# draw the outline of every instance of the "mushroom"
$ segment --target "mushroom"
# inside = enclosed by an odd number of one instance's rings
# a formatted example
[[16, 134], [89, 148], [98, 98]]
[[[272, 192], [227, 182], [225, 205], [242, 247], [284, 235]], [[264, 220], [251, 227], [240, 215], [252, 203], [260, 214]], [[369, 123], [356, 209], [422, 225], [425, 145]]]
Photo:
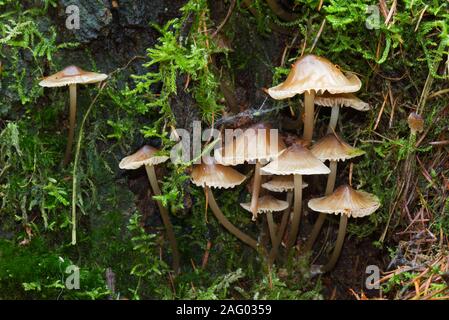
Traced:
[[303, 138], [307, 141], [311, 141], [313, 136], [314, 116], [314, 102], [315, 94], [321, 94], [327, 91], [332, 94], [355, 92], [359, 90], [361, 86], [361, 82], [357, 76], [353, 74], [344, 75], [338, 67], [325, 58], [309, 54], [298, 59], [292, 66], [292, 68], [286, 80], [282, 83], [274, 87], [267, 89], [267, 93], [273, 98], [279, 100], [293, 97], [294, 95], [304, 93], [304, 104], [305, 108], [304, 121], [304, 131]]
[[[263, 188], [273, 192], [290, 192], [294, 190], [294, 176], [292, 175], [287, 175], [283, 176], [275, 176], [270, 180], [261, 185]], [[302, 185], [303, 190], [304, 188], [309, 187], [307, 183], [303, 182]]]
[[[328, 176], [325, 195], [329, 195], [333, 192], [335, 185], [337, 170], [337, 161], [344, 161], [365, 154], [365, 151], [352, 147], [341, 139], [339, 136], [334, 133], [329, 133], [312, 146], [311, 151], [313, 155], [322, 161], [329, 161], [330, 174]], [[306, 241], [305, 250], [307, 251], [311, 250], [318, 236], [327, 214], [321, 213], [317, 219], [308, 240]]]
[[261, 176], [260, 169], [263, 161], [265, 163], [278, 156], [285, 148], [283, 141], [276, 136], [276, 140], [271, 131], [272, 127], [268, 124], [260, 123], [247, 128], [241, 135], [237, 136], [234, 144], [234, 140], [230, 143], [226, 141], [223, 148], [216, 150], [215, 155], [217, 162], [225, 166], [242, 164], [246, 162], [256, 161], [254, 175], [252, 191], [251, 210], [253, 214], [253, 222], [257, 217], [257, 203], [259, 196], [261, 184]]
[[324, 273], [333, 269], [339, 257], [344, 241], [348, 217], [352, 217], [357, 218], [367, 216], [376, 211], [380, 206], [380, 200], [374, 195], [360, 190], [356, 191], [350, 185], [343, 185], [338, 188], [330, 195], [323, 197], [309, 200], [308, 204], [309, 208], [315, 211], [327, 214], [341, 214], [338, 234], [334, 250], [328, 263], [319, 269]]
[[211, 188], [225, 189], [232, 188], [242, 183], [246, 177], [230, 167], [227, 167], [213, 162], [213, 158], [207, 157], [203, 157], [203, 163], [194, 166], [191, 173], [191, 182], [197, 186], [203, 187], [207, 196], [208, 204], [218, 221], [231, 233], [239, 239], [256, 250], [258, 250], [257, 241], [252, 238], [240, 230], [231, 223], [222, 212], [216, 201]]
[[302, 190], [302, 175], [329, 174], [330, 170], [306, 148], [301, 143], [295, 143], [289, 147], [276, 159], [270, 162], [269, 164], [262, 168], [262, 172], [265, 173], [275, 175], [294, 175], [294, 204], [292, 224], [292, 228], [289, 235], [287, 245], [287, 254], [297, 238], [301, 214]]
[[326, 92], [322, 95], [317, 95], [315, 98], [315, 104], [322, 106], [328, 107], [332, 107], [331, 117], [329, 123], [327, 133], [335, 131], [339, 115], [340, 107], [350, 107], [356, 110], [361, 111], [367, 111], [371, 109], [368, 103], [364, 102], [353, 94], [349, 93], [333, 94], [335, 95], [330, 94]]
[[[119, 169], [130, 170], [134, 170], [140, 168], [141, 166], [145, 166], [146, 171], [154, 196], [160, 196], [161, 194], [154, 166], [165, 162], [170, 158], [166, 156], [158, 155], [159, 151], [158, 149], [147, 145], [144, 146], [131, 155], [123, 158], [119, 164]], [[168, 239], [172, 250], [173, 258], [173, 268], [176, 274], [179, 272], [180, 264], [180, 258], [174, 231], [172, 226], [167, 208], [159, 201], [156, 201], [161, 215], [162, 220], [166, 230]]]
[[70, 110], [69, 127], [68, 140], [65, 153], [64, 161], [64, 165], [67, 165], [70, 161], [76, 122], [77, 94], [77, 84], [91, 84], [103, 81], [108, 77], [107, 75], [98, 73], [85, 71], [78, 67], [74, 66], [68, 66], [63, 70], [40, 81], [39, 85], [43, 87], [56, 87], [69, 86], [70, 102]]
[[424, 121], [421, 115], [418, 114], [414, 112], [411, 112], [407, 120], [409, 128], [410, 128], [412, 135], [416, 135], [416, 133], [420, 133], [423, 132], [424, 128]]

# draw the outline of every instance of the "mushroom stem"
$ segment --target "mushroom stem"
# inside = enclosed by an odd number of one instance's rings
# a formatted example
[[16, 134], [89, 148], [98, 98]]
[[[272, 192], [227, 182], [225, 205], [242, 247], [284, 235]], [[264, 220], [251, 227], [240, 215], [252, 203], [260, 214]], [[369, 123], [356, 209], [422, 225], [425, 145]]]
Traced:
[[272, 246], [273, 246], [276, 239], [276, 225], [274, 221], [272, 212], [267, 212], [267, 219], [269, 230], [271, 242]]
[[270, 251], [268, 261], [269, 265], [272, 265], [278, 256], [279, 246], [282, 240], [290, 215], [291, 205], [293, 198], [293, 193], [288, 191], [287, 195], [287, 199], [286, 199], [289, 205], [287, 209], [283, 212], [283, 215], [280, 227], [278, 229], [276, 240], [273, 244], [273, 245]]
[[346, 232], [347, 222], [348, 218], [346, 214], [341, 214], [339, 228], [338, 234], [334, 249], [331, 257], [329, 261], [322, 269], [323, 273], [325, 273], [333, 269], [339, 258], [344, 241]]
[[255, 221], [257, 217], [258, 201], [260, 191], [261, 183], [261, 176], [260, 171], [261, 165], [259, 160], [257, 160], [255, 167], [254, 178], [253, 182], [252, 195], [250, 210], [253, 215], [253, 216], [252, 220]]
[[[305, 248], [306, 251], [310, 251], [312, 249], [315, 242], [321, 230], [323, 224], [326, 218], [326, 213], [320, 213], [315, 223], [309, 238], [306, 243]], [[337, 169], [337, 161], [331, 161], [329, 166], [330, 170], [330, 175], [329, 173], [327, 183], [325, 195], [329, 195], [333, 192], [335, 185]]]
[[223, 226], [231, 233], [243, 242], [247, 244], [253, 248], [257, 251], [258, 250], [257, 241], [252, 238], [240, 230], [231, 223], [225, 216], [217, 204], [214, 197], [213, 193], [209, 187], [205, 187], [205, 190], [208, 196], [209, 206], [216, 217]]
[[[172, 224], [171, 223], [167, 208], [163, 206], [160, 201], [156, 201], [161, 215], [162, 220], [166, 230], [168, 239], [172, 250], [173, 258], [173, 268], [176, 274], [179, 273], [180, 263], [180, 258], [176, 240]], [[161, 190], [160, 190], [155, 171], [154, 166], [150, 165], [145, 165], [146, 170], [154, 195], [158, 196], [161, 195]]]
[[70, 102], [70, 106], [69, 127], [68, 138], [66, 148], [63, 165], [65, 166], [70, 162], [71, 158], [71, 154], [74, 136], [75, 127], [76, 121], [77, 97], [77, 85], [75, 84], [71, 84], [70, 86], [69, 84]]
[[291, 228], [287, 244], [287, 256], [292, 246], [296, 240], [299, 228], [300, 221], [301, 215], [302, 191], [302, 175], [294, 175], [294, 206], [293, 211], [292, 228]]
[[340, 107], [338, 105], [332, 107], [331, 116], [328, 127], [327, 133], [331, 133], [336, 130], [336, 128], [339, 116]]
[[315, 92], [312, 90], [308, 91], [310, 92], [305, 92], [304, 97], [304, 104], [305, 108], [304, 119], [304, 131], [303, 136], [306, 141], [312, 141], [313, 134], [314, 120], [314, 104]]

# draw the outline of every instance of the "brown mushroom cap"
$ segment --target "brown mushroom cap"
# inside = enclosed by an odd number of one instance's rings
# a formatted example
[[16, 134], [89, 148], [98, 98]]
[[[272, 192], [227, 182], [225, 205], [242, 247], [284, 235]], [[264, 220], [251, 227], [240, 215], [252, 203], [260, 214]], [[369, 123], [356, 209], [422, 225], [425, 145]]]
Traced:
[[286, 148], [279, 134], [276, 140], [269, 130], [272, 129], [271, 125], [262, 123], [251, 126], [244, 130], [242, 134], [233, 139], [232, 143], [228, 143], [223, 147], [215, 151], [215, 157], [218, 163], [225, 165], [236, 165], [256, 160], [265, 161], [269, 161], [279, 155]]
[[[262, 187], [270, 191], [275, 192], [282, 192], [293, 191], [294, 189], [294, 176], [292, 175], [286, 175], [284, 176], [275, 176], [270, 180], [267, 182], [262, 184]], [[309, 185], [303, 181], [302, 186], [303, 189], [307, 187]]]
[[165, 162], [170, 158], [167, 156], [162, 156], [156, 155], [159, 151], [158, 149], [148, 145], [144, 145], [143, 147], [138, 150], [133, 154], [122, 159], [119, 165], [120, 169], [130, 170], [137, 169], [144, 165], [156, 165]]
[[300, 144], [294, 144], [289, 147], [277, 158], [261, 169], [262, 173], [277, 175], [303, 175], [326, 174], [330, 174], [330, 169], [326, 166], [310, 152], [310, 151]]
[[331, 161], [343, 161], [365, 154], [363, 150], [351, 147], [350, 145], [343, 141], [340, 137], [333, 133], [329, 133], [318, 141], [312, 146], [311, 151], [315, 157], [322, 161], [330, 160]]
[[362, 191], [356, 191], [348, 185], [343, 185], [336, 189], [331, 195], [315, 199], [311, 199], [308, 203], [308, 207], [315, 211], [330, 214], [344, 214], [350, 217], [363, 217], [371, 214], [377, 210], [380, 206], [380, 201], [375, 195]]
[[423, 131], [424, 129], [424, 121], [421, 115], [418, 114], [414, 112], [411, 112], [407, 120], [409, 127], [413, 135], [414, 134], [419, 133]]
[[106, 74], [102, 74], [98, 73], [85, 71], [78, 67], [74, 66], [69, 66], [61, 71], [55, 74], [45, 78], [39, 83], [40, 86], [45, 87], [60, 87], [69, 85], [74, 84], [90, 84], [100, 82], [104, 80], [108, 77]]
[[[261, 197], [258, 200], [258, 205], [257, 212], [260, 213], [266, 213], [283, 211], [289, 207], [288, 202], [280, 200], [277, 199], [270, 195], [265, 196]], [[240, 204], [245, 210], [250, 211], [251, 204], [250, 202], [248, 203], [242, 203]]]
[[232, 188], [240, 184], [247, 178], [237, 171], [230, 167], [227, 167], [223, 165], [214, 163], [212, 158], [207, 158], [202, 164], [195, 165], [191, 173], [191, 180], [194, 185], [201, 187], [223, 188], [225, 189]]
[[314, 103], [321, 106], [330, 107], [338, 106], [343, 107], [350, 107], [359, 111], [367, 111], [371, 109], [370, 105], [360, 99], [352, 93], [348, 93], [332, 94], [325, 92], [324, 94], [315, 96]]
[[292, 97], [297, 94], [314, 91], [319, 94], [327, 91], [332, 94], [355, 92], [361, 88], [361, 82], [357, 76], [349, 73], [346, 75], [335, 65], [325, 58], [313, 55], [305, 55], [299, 59], [294, 63], [290, 72], [286, 80], [280, 84], [267, 90], [268, 94], [273, 98], [278, 100]]

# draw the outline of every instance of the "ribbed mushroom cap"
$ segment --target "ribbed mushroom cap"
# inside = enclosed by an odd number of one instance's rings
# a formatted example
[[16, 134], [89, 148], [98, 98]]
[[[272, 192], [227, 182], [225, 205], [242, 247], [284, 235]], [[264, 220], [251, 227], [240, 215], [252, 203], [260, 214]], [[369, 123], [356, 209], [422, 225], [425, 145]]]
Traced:
[[[257, 213], [264, 213], [277, 212], [282, 211], [288, 208], [288, 202], [277, 199], [272, 196], [269, 195], [261, 197], [258, 200], [258, 204]], [[250, 202], [248, 203], [242, 203], [240, 204], [245, 210], [250, 211], [251, 204]]]
[[319, 94], [327, 91], [332, 94], [355, 92], [359, 90], [361, 86], [361, 82], [357, 76], [349, 73], [346, 75], [335, 65], [325, 58], [313, 55], [305, 55], [299, 59], [294, 63], [290, 72], [286, 80], [280, 84], [267, 90], [268, 94], [273, 98], [279, 100], [292, 97], [297, 94], [301, 94], [307, 92], [314, 91]]
[[336, 189], [331, 195], [319, 198], [309, 200], [308, 205], [312, 210], [319, 212], [330, 214], [345, 214], [349, 217], [363, 217], [371, 214], [377, 210], [380, 206], [380, 201], [375, 195], [362, 191], [356, 191], [348, 185], [343, 185]]
[[275, 158], [285, 149], [285, 145], [279, 135], [271, 133], [272, 125], [260, 123], [252, 126], [244, 130], [242, 134], [238, 135], [235, 139], [227, 143], [224, 138], [225, 146], [215, 151], [215, 157], [218, 163], [225, 165], [237, 165], [256, 160], [265, 161], [269, 161], [274, 158]]
[[414, 134], [419, 133], [423, 131], [424, 129], [424, 121], [421, 115], [418, 114], [414, 112], [411, 112], [407, 120], [409, 127], [413, 135]]
[[365, 154], [365, 151], [355, 148], [354, 148], [342, 140], [340, 137], [333, 133], [330, 133], [322, 138], [312, 146], [311, 151], [313, 155], [317, 158], [322, 161], [330, 160], [331, 161], [343, 161]]
[[165, 162], [170, 158], [168, 156], [164, 156], [156, 155], [159, 151], [158, 149], [148, 145], [144, 145], [143, 147], [138, 150], [133, 154], [122, 159], [119, 164], [119, 168], [129, 170], [137, 169], [144, 165], [156, 165]]
[[247, 178], [232, 168], [224, 166], [213, 162], [213, 158], [208, 158], [201, 164], [195, 165], [191, 173], [191, 180], [194, 185], [201, 187], [223, 188], [225, 189], [232, 188], [240, 184]]
[[[286, 175], [284, 176], [275, 176], [270, 180], [267, 182], [262, 184], [262, 187], [270, 191], [275, 192], [282, 192], [293, 191], [294, 189], [294, 176], [290, 175]], [[303, 189], [307, 187], [309, 185], [303, 181], [302, 186]]]
[[315, 101], [314, 99], [315, 104], [322, 106], [329, 107], [339, 106], [342, 107], [350, 107], [359, 111], [367, 111], [371, 109], [370, 105], [363, 101], [353, 94], [351, 93], [332, 94], [325, 92], [324, 94], [315, 96]]
[[74, 84], [90, 84], [100, 82], [104, 80], [108, 77], [106, 74], [102, 74], [98, 73], [85, 71], [78, 67], [74, 66], [69, 66], [61, 71], [55, 74], [45, 78], [39, 83], [40, 86], [45, 87], [60, 87], [69, 85]]
[[326, 166], [307, 149], [300, 144], [294, 144], [289, 147], [277, 158], [261, 169], [262, 172], [266, 174], [281, 175], [293, 175], [297, 174], [301, 175], [330, 174], [330, 169]]

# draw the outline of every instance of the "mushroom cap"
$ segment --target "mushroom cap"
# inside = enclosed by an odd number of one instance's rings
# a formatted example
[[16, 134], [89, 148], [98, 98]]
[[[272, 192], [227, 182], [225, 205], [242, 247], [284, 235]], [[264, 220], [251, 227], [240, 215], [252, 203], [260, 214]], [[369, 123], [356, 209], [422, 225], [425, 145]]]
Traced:
[[[282, 192], [293, 191], [294, 189], [294, 176], [290, 175], [287, 175], [283, 176], [275, 176], [270, 180], [269, 181], [262, 184], [263, 188], [273, 192]], [[303, 181], [302, 186], [303, 189], [307, 187], [309, 185]]]
[[212, 158], [206, 158], [206, 161], [198, 165], [195, 165], [191, 173], [191, 180], [194, 185], [201, 187], [223, 188], [225, 189], [232, 188], [236, 186], [241, 184], [247, 177], [232, 168], [219, 164], [213, 162]]
[[294, 144], [289, 147], [277, 158], [261, 169], [262, 172], [266, 174], [281, 175], [294, 175], [296, 174], [301, 175], [330, 174], [330, 169], [322, 163], [323, 162], [316, 158], [310, 151], [300, 144]]
[[343, 161], [365, 154], [364, 150], [354, 148], [342, 140], [340, 137], [333, 133], [329, 133], [318, 141], [312, 146], [311, 151], [315, 157], [322, 161], [327, 161], [325, 160], [334, 161]]
[[375, 195], [362, 191], [356, 191], [348, 185], [344, 185], [337, 188], [331, 195], [319, 198], [309, 200], [308, 205], [312, 210], [319, 212], [330, 214], [345, 214], [349, 217], [363, 217], [371, 214], [377, 210], [380, 206], [380, 201]]
[[421, 115], [418, 114], [414, 112], [411, 112], [407, 120], [408, 124], [408, 125], [413, 135], [414, 134], [419, 133], [423, 131], [424, 129], [424, 121]]
[[314, 103], [321, 106], [330, 107], [338, 106], [343, 107], [350, 107], [359, 111], [367, 111], [371, 109], [370, 105], [360, 99], [352, 93], [348, 93], [332, 94], [325, 92], [324, 94], [315, 96]]
[[276, 157], [285, 149], [285, 145], [279, 134], [275, 134], [271, 132], [272, 127], [268, 124], [260, 123], [243, 130], [243, 132], [230, 142], [225, 141], [225, 146], [215, 151], [215, 157], [218, 163], [225, 165], [235, 165], [242, 164], [246, 161], [247, 162], [258, 160], [267, 162]]
[[[258, 199], [258, 204], [257, 213], [266, 213], [283, 211], [289, 207], [288, 202], [281, 200], [277, 199], [270, 195], [265, 195], [267, 196], [263, 196]], [[240, 205], [246, 210], [251, 212], [251, 204], [250, 202], [248, 203], [241, 203]]]
[[282, 83], [274, 87], [268, 89], [267, 92], [272, 98], [279, 100], [292, 97], [297, 94], [314, 91], [319, 94], [327, 91], [332, 94], [355, 92], [361, 88], [361, 81], [356, 75], [349, 73], [346, 75], [335, 65], [325, 58], [314, 55], [305, 55], [297, 60], [293, 65], [291, 70], [286, 80]]
[[170, 158], [167, 156], [162, 156], [156, 155], [159, 151], [158, 149], [148, 145], [144, 145], [143, 147], [138, 150], [133, 154], [122, 159], [119, 164], [120, 169], [130, 170], [137, 169], [144, 165], [156, 165], [165, 162]]
[[74, 84], [90, 84], [100, 82], [104, 80], [108, 77], [106, 74], [102, 74], [98, 73], [85, 71], [80, 68], [76, 66], [68, 66], [63, 70], [45, 78], [39, 83], [40, 86], [45, 87], [60, 87], [69, 85]]

